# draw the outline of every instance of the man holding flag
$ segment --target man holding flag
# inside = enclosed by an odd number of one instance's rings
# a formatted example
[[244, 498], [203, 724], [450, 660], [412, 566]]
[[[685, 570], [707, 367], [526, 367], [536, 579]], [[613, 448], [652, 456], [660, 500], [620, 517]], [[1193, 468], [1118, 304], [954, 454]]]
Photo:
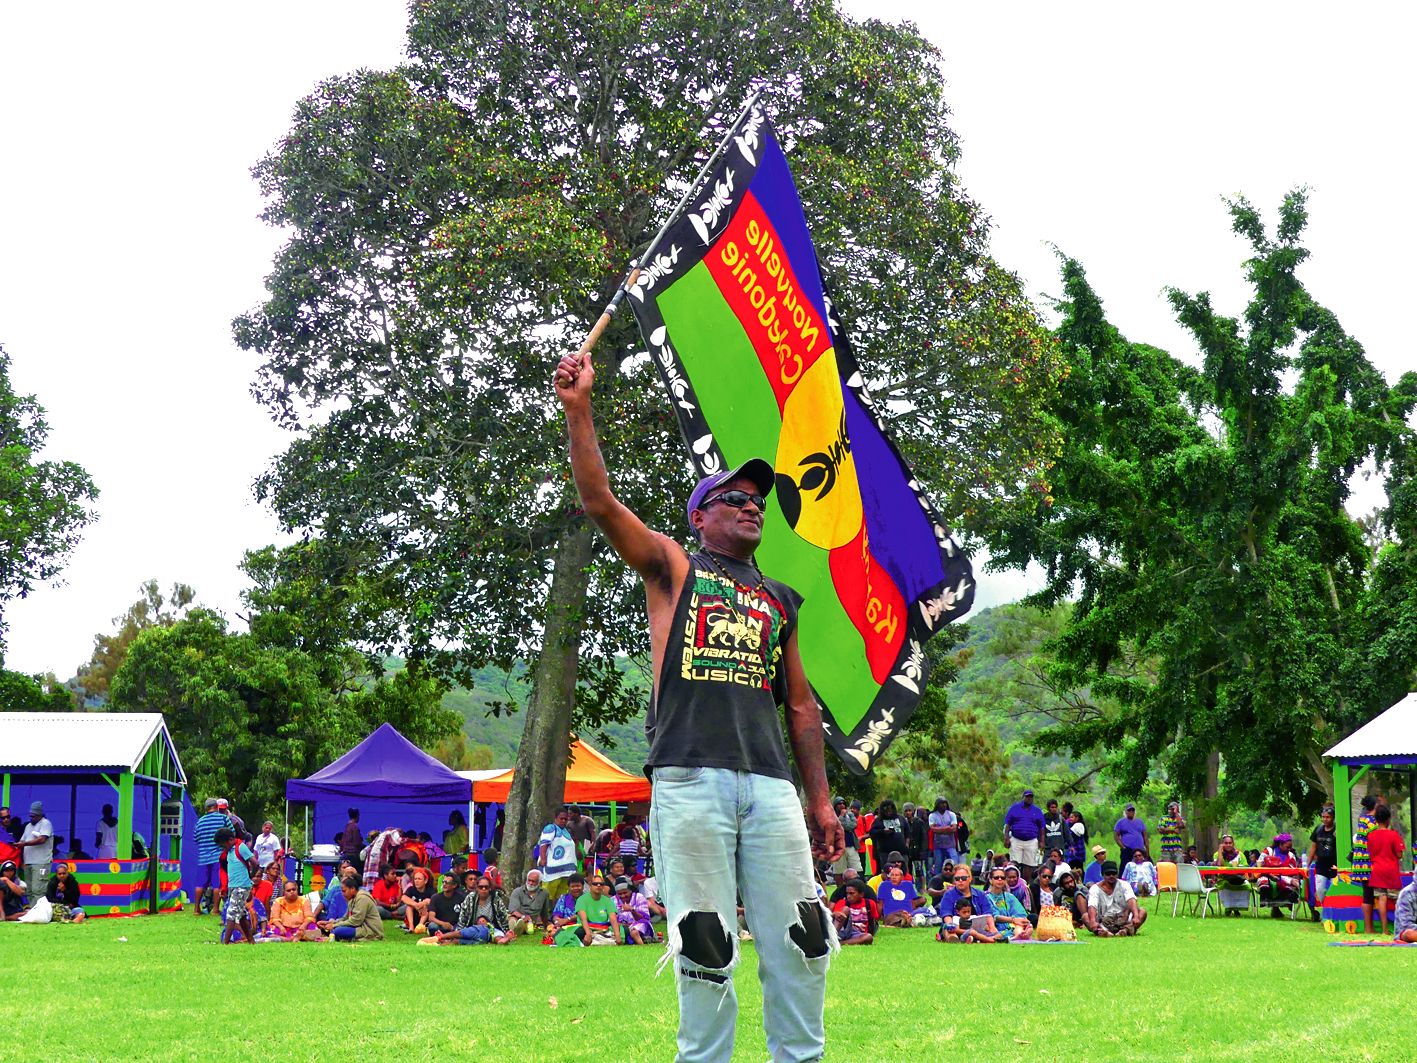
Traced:
[[[737, 1010], [732, 971], [738, 960], [736, 906], [739, 895], [758, 950], [767, 1043], [774, 1061], [818, 1060], [824, 1054], [824, 995], [827, 964], [837, 943], [833, 925], [815, 890], [812, 858], [835, 862], [843, 849], [842, 827], [832, 808], [826, 781], [822, 715], [802, 666], [797, 637], [798, 593], [759, 572], [753, 557], [762, 538], [766, 498], [774, 487], [774, 469], [758, 457], [703, 478], [693, 489], [686, 508], [701, 548], [690, 555], [671, 537], [651, 530], [612, 493], [589, 407], [594, 376], [588, 349], [560, 359], [553, 382], [567, 419], [574, 476], [584, 510], [645, 584], [654, 673], [654, 695], [647, 720], [653, 793], [651, 827], [658, 879], [668, 907], [668, 962], [675, 963], [680, 1012], [678, 1060], [731, 1060]], [[806, 795], [806, 825], [783, 744], [777, 711], [784, 708], [789, 739]]]

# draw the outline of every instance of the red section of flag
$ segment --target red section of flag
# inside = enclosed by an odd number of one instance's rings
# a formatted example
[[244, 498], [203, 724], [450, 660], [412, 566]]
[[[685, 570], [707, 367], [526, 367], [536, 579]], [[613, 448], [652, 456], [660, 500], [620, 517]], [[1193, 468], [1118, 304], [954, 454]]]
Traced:
[[885, 569], [871, 556], [864, 520], [861, 531], [851, 542], [830, 551], [829, 565], [838, 596], [850, 620], [863, 637], [868, 662], [874, 679], [880, 684], [886, 681], [899, 654], [906, 632], [905, 602], [901, 593]]
[[715, 242], [704, 260], [725, 298], [743, 326], [763, 366], [781, 410], [798, 379], [832, 345], [830, 335], [815, 307], [804, 299], [794, 271], [781, 250], [777, 233], [753, 194], [748, 191], [724, 233]]

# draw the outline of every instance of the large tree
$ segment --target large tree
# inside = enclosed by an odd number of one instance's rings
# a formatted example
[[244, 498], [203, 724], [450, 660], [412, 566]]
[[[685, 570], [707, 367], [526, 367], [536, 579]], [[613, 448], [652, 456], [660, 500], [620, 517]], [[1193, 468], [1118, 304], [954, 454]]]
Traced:
[[56, 579], [77, 544], [82, 531], [96, 516], [92, 506], [99, 493], [85, 470], [73, 461], [36, 460], [36, 455], [44, 448], [49, 432], [44, 409], [33, 395], [16, 394], [10, 383], [10, 357], [0, 345], [0, 658], [2, 662], [6, 631], [5, 606], [10, 601], [27, 596], [35, 588]]
[[152, 578], [139, 586], [140, 596], [122, 615], [112, 619], [117, 629], [111, 634], [96, 634], [90, 660], [79, 667], [74, 683], [81, 689], [85, 697], [107, 698], [111, 681], [126, 656], [129, 647], [142, 631], [155, 626], [170, 626], [178, 621], [195, 600], [195, 591], [188, 584], [174, 583], [169, 593], [164, 595], [157, 581]]
[[[615, 659], [646, 650], [639, 590], [577, 509], [548, 375], [558, 353], [577, 343], [751, 91], [761, 89], [792, 163], [836, 299], [876, 393], [899, 413], [894, 429], [943, 511], [976, 530], [1040, 501], [1056, 436], [1039, 406], [1058, 375], [1054, 352], [1015, 279], [988, 257], [985, 222], [952, 173], [959, 146], [948, 126], [939, 54], [911, 28], [847, 19], [827, 0], [640, 5], [432, 0], [410, 5], [409, 63], [398, 70], [332, 79], [299, 104], [292, 130], [257, 168], [270, 222], [292, 232], [268, 280], [271, 298], [234, 325], [238, 342], [264, 359], [254, 392], [280, 422], [304, 431], [257, 486], [285, 524], [359, 553], [369, 577], [390, 591], [387, 611], [367, 618], [364, 642], [453, 680], [486, 663], [529, 662], [532, 686], [505, 844], [515, 871], [563, 787], [568, 731], [625, 715], [640, 699]], [[618, 493], [656, 528], [684, 532], [681, 504], [689, 472], [665, 397], [629, 320], [620, 319], [601, 340], [596, 412]]]
[[[1408, 684], [1417, 661], [1415, 596], [1401, 580], [1412, 571], [1411, 430], [1405, 422], [1417, 398], [1417, 373], [1390, 387], [1338, 321], [1299, 281], [1306, 210], [1302, 192], [1285, 198], [1273, 236], [1247, 201], [1231, 203], [1232, 224], [1253, 248], [1245, 269], [1253, 294], [1241, 321], [1219, 314], [1207, 296], [1171, 291], [1170, 302], [1201, 348], [1199, 368], [1123, 337], [1108, 321], [1078, 262], [1064, 260], [1061, 342], [1072, 369], [1056, 404], [1067, 442], [1052, 473], [1055, 504], [1038, 520], [1020, 522], [995, 540], [995, 558], [1004, 563], [1042, 562], [1048, 573], [1044, 604], [1080, 596], [1055, 644], [1054, 688], [1089, 691], [1096, 700], [1059, 705], [1059, 722], [1044, 742], [1080, 755], [1101, 749], [1118, 788], [1137, 793], [1157, 763], [1183, 794], [1207, 798], [1201, 813], [1213, 821], [1226, 802], [1273, 811], [1314, 811], [1329, 783], [1319, 755], [1328, 743], [1384, 706], [1385, 691]], [[1351, 478], [1368, 461], [1388, 473], [1390, 493], [1407, 504], [1389, 507], [1386, 525], [1400, 537], [1374, 571], [1361, 524], [1345, 511]], [[1379, 648], [1364, 645], [1385, 616], [1407, 632]], [[1384, 677], [1371, 670], [1373, 654], [1383, 655]]]

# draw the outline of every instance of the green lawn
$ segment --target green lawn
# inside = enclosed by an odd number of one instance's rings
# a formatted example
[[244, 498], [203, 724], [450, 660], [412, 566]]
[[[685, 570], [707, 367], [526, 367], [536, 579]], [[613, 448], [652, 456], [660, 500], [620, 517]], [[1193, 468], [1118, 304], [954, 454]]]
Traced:
[[[94, 920], [82, 926], [0, 924], [0, 960], [11, 979], [23, 1032], [0, 1056], [22, 1044], [26, 1059], [296, 1059], [418, 1053], [425, 1059], [655, 1061], [672, 1059], [676, 1010], [671, 976], [653, 977], [658, 948], [551, 949], [523, 940], [510, 947], [419, 948], [400, 932], [386, 944], [217, 946], [215, 920], [182, 915]], [[1417, 972], [1417, 949], [1332, 949], [1319, 925], [1262, 919], [1175, 919], [1162, 913], [1135, 940], [1091, 940], [1076, 946], [950, 946], [937, 944], [928, 930], [885, 930], [877, 946], [845, 949], [831, 968], [827, 1006], [828, 1058], [851, 1062], [996, 1057], [1019, 1059], [1210, 1061], [1328, 1059], [1394, 1061], [1417, 1059], [1417, 1031], [1407, 1025], [1401, 1003]], [[737, 1059], [766, 1060], [754, 956], [749, 944], [737, 982], [741, 1004]]]

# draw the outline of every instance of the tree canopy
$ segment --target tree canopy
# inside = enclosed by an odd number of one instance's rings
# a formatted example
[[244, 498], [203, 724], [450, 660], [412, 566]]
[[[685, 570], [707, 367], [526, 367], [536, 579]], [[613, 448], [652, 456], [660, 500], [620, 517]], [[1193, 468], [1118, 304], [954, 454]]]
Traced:
[[[1020, 521], [993, 541], [996, 564], [1042, 563], [1049, 582], [1037, 600], [1048, 605], [1076, 594], [1079, 601], [1054, 642], [1056, 689], [1087, 689], [1093, 698], [1063, 709], [1058, 726], [1045, 733], [1044, 748], [1105, 752], [1118, 787], [1139, 792], [1151, 766], [1160, 764], [1179, 792], [1257, 808], [1315, 810], [1328, 783], [1318, 754], [1332, 741], [1385, 706], [1385, 692], [1412, 680], [1414, 666], [1412, 570], [1412, 433], [1405, 421], [1417, 400], [1417, 373], [1390, 386], [1336, 319], [1300, 282], [1297, 271], [1307, 254], [1299, 241], [1307, 219], [1304, 194], [1286, 196], [1272, 236], [1255, 208], [1242, 199], [1229, 205], [1233, 227], [1252, 247], [1245, 271], [1253, 294], [1241, 320], [1219, 314], [1208, 295], [1170, 291], [1170, 303], [1201, 349], [1199, 368], [1123, 336], [1110, 324], [1079, 263], [1065, 258], [1060, 343], [1071, 368], [1054, 407], [1066, 440], [1052, 474], [1055, 504], [1036, 520]], [[1397, 538], [1374, 562], [1360, 523], [1345, 511], [1352, 477], [1366, 462], [1387, 473], [1390, 504], [1380, 523]], [[1381, 644], [1372, 642], [1380, 623], [1404, 632]]]
[[99, 493], [85, 469], [71, 461], [35, 460], [50, 435], [44, 409], [33, 395], [15, 394], [10, 381], [11, 357], [0, 346], [0, 661], [4, 651], [6, 602], [25, 597], [37, 587], [56, 579], [78, 542], [83, 529], [96, 518], [92, 505]]

